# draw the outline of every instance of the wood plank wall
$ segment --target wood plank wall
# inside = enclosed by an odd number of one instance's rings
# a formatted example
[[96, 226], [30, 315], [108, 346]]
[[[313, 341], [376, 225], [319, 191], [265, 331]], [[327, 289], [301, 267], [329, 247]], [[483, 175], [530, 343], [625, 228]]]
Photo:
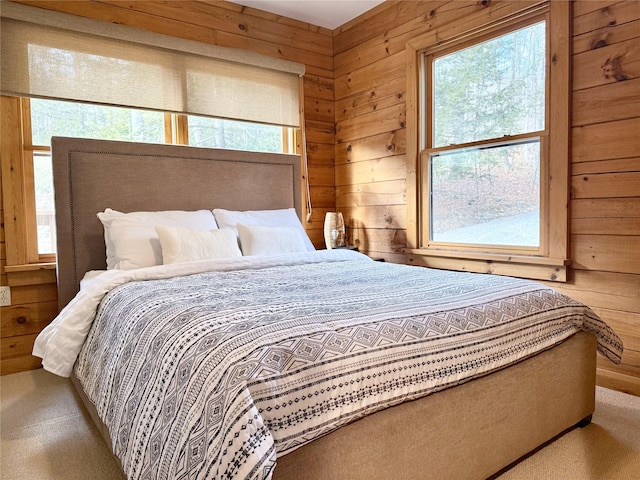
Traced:
[[579, 1], [574, 4], [573, 27], [573, 85], [570, 229], [572, 260], [572, 280], [561, 290], [592, 307], [623, 339], [625, 347], [622, 366], [616, 367], [602, 358], [598, 358], [598, 384], [640, 395], [640, 1], [609, 1]]
[[[570, 226], [572, 263], [567, 284], [552, 285], [590, 306], [622, 336], [625, 346], [623, 364], [618, 367], [598, 357], [598, 384], [640, 395], [640, 1], [578, 0], [573, 4], [573, 76]], [[376, 255], [385, 256], [390, 252], [400, 262], [405, 230], [405, 156], [404, 128], [406, 105], [404, 51], [406, 41], [432, 28], [452, 22], [462, 23], [465, 17], [485, 10], [488, 18], [500, 2], [452, 1], [402, 1], [384, 5], [334, 31], [336, 115], [336, 201], [351, 226], [356, 242]]]
[[[100, 20], [122, 24], [178, 37], [230, 47], [247, 49], [271, 56], [305, 64], [304, 89], [304, 105], [313, 215], [306, 226], [311, 239], [318, 248], [324, 247], [322, 228], [325, 212], [335, 210], [334, 161], [334, 96], [332, 34], [330, 30], [227, 2], [181, 0], [177, 2], [137, 1], [46, 1], [20, 1], [25, 4]], [[18, 272], [7, 275], [5, 270], [6, 260], [5, 230], [3, 224], [0, 230], [0, 285], [11, 285], [12, 306], [0, 308], [2, 318], [0, 368], [2, 375], [38, 367], [41, 362], [30, 354], [34, 339], [38, 332], [55, 317], [57, 310], [55, 276], [54, 271]]]
[[[305, 115], [310, 163], [311, 196], [315, 207], [309, 230], [315, 245], [322, 247], [322, 223], [325, 212], [336, 208], [345, 213], [349, 239], [370, 255], [404, 263], [402, 250], [406, 242], [406, 83], [404, 49], [407, 40], [437, 26], [461, 21], [468, 15], [486, 12], [487, 18], [501, 3], [471, 0], [441, 1], [388, 1], [332, 32], [289, 19], [223, 2], [80, 1], [73, 2], [53, 1], [28, 1], [24, 3], [221, 45], [251, 49], [269, 55], [305, 63]], [[622, 337], [626, 346], [623, 364], [618, 368], [602, 359], [598, 359], [598, 384], [640, 395], [640, 148], [637, 135], [640, 130], [639, 86], [640, 78], [640, 1], [576, 0], [573, 6], [573, 110], [570, 221], [572, 264], [567, 285], [553, 285], [593, 307]], [[51, 285], [32, 287], [34, 294], [23, 297], [24, 305], [38, 303], [36, 291], [51, 289]], [[4, 370], [5, 346], [3, 342], [2, 364]]]

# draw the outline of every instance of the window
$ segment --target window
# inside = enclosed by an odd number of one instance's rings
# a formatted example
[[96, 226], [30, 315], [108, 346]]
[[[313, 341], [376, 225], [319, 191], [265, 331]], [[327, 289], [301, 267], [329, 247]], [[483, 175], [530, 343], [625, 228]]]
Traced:
[[[25, 161], [32, 163], [37, 252], [41, 261], [48, 260], [55, 251], [55, 218], [50, 143], [51, 136], [64, 136], [153, 143], [183, 143], [195, 146], [269, 152], [286, 153], [295, 151], [287, 140], [294, 137], [291, 128], [205, 117], [167, 114], [161, 112], [119, 107], [33, 98], [35, 99], [22, 99], [23, 146]], [[187, 136], [177, 136], [173, 134], [178, 124], [186, 126]]]
[[429, 220], [424, 227], [428, 244], [449, 243], [524, 248], [537, 253], [540, 243], [540, 163], [542, 146], [546, 141], [545, 122], [545, 25], [543, 21], [485, 40], [464, 48], [459, 47], [434, 54], [424, 54], [426, 95], [431, 101], [424, 110], [429, 112], [425, 135], [427, 147], [423, 152], [425, 191], [424, 208]]
[[292, 137], [290, 130], [277, 126], [245, 122], [226, 120], [222, 119], [188, 115], [188, 136], [190, 145], [204, 147], [228, 149], [241, 149], [251, 151], [278, 153], [294, 151], [288, 140]]
[[300, 101], [304, 65], [253, 52], [169, 36], [92, 19], [6, 2], [0, 15], [2, 52], [1, 102], [2, 106], [2, 188], [6, 247], [6, 271], [49, 269], [55, 261], [49, 138], [53, 135], [70, 135], [97, 138], [189, 144], [189, 135], [200, 145], [214, 146], [213, 141], [224, 141], [226, 148], [292, 152], [292, 130], [301, 126]]
[[510, 3], [510, 11], [497, 14], [487, 7], [484, 18], [480, 15], [468, 21], [470, 30], [462, 32], [451, 26], [443, 26], [410, 41], [407, 46], [408, 85], [407, 132], [407, 156], [415, 159], [415, 168], [409, 169], [407, 198], [409, 219], [407, 233], [409, 261], [421, 265], [560, 281], [565, 281], [568, 245], [567, 233], [569, 106], [569, 43], [562, 33], [568, 31], [570, 16], [566, 2], [549, 2], [531, 7]]

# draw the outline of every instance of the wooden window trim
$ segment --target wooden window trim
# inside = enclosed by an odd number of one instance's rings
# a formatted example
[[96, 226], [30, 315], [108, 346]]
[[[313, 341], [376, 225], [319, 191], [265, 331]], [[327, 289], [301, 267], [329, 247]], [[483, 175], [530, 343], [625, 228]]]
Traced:
[[30, 128], [27, 140], [24, 133], [30, 125], [23, 125], [23, 108], [28, 108], [28, 103], [17, 97], [11, 97], [1, 96], [0, 101], [2, 114], [1, 125], [2, 129], [1, 134], [2, 144], [0, 149], [2, 176], [2, 187], [6, 257], [6, 272], [20, 270], [20, 266], [51, 263], [50, 256], [40, 256], [37, 251], [36, 224], [36, 217], [30, 213], [35, 212], [35, 199], [33, 179], [33, 150], [27, 150], [22, 147], [30, 142]]
[[[407, 260], [413, 264], [438, 268], [510, 275], [528, 278], [565, 282], [568, 256], [569, 151], [571, 2], [551, 0], [544, 2], [511, 2], [503, 4], [492, 4], [470, 15], [461, 22], [446, 25], [409, 40], [406, 46], [407, 96]], [[541, 231], [543, 248], [540, 254], [533, 255], [433, 248], [423, 247], [421, 232], [421, 138], [420, 129], [422, 114], [420, 102], [421, 51], [481, 35], [541, 14], [546, 15], [548, 38], [549, 101], [554, 107], [549, 109], [546, 126], [549, 136], [547, 171], [541, 170], [541, 174], [546, 176], [548, 187], [541, 195], [541, 200], [546, 206], [550, 222]]]

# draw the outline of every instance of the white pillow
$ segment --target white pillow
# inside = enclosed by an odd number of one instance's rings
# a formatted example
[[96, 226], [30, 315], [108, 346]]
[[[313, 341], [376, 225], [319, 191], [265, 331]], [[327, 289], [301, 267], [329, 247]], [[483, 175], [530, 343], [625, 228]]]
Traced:
[[156, 226], [156, 231], [158, 235], [162, 250], [163, 263], [166, 264], [220, 258], [240, 257], [242, 254], [238, 246], [236, 234], [232, 229], [226, 228], [208, 231], [193, 230], [177, 227]]
[[222, 209], [214, 209], [213, 212], [217, 223], [220, 228], [224, 227], [236, 230], [236, 225], [241, 223], [247, 226], [279, 226], [294, 227], [298, 229], [307, 251], [314, 251], [315, 248], [310, 240], [299, 219], [294, 208], [287, 209], [250, 211], [233, 211]]
[[308, 251], [303, 238], [300, 234], [300, 229], [296, 227], [284, 226], [249, 226], [239, 223], [237, 226], [242, 252], [244, 256], [263, 255], [275, 255], [284, 253], [299, 252]]
[[133, 269], [163, 264], [161, 248], [155, 226], [161, 226], [180, 227], [195, 230], [217, 230], [217, 225], [211, 212], [207, 210], [188, 211], [170, 211], [122, 213], [111, 209], [107, 209], [97, 215], [104, 227], [105, 237], [107, 269]]

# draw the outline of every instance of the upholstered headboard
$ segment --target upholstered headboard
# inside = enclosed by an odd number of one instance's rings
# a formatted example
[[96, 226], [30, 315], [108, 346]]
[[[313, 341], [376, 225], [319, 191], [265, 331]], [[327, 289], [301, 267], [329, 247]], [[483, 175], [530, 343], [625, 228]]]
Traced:
[[57, 231], [57, 272], [59, 309], [65, 306], [79, 290], [79, 284], [86, 271], [106, 269], [106, 258], [103, 227], [95, 214], [109, 208], [125, 212], [171, 210], [191, 210], [221, 208], [233, 210], [257, 210], [295, 207], [301, 218], [302, 201], [300, 157], [295, 155], [257, 153], [193, 147], [54, 137], [52, 141], [52, 151]]

